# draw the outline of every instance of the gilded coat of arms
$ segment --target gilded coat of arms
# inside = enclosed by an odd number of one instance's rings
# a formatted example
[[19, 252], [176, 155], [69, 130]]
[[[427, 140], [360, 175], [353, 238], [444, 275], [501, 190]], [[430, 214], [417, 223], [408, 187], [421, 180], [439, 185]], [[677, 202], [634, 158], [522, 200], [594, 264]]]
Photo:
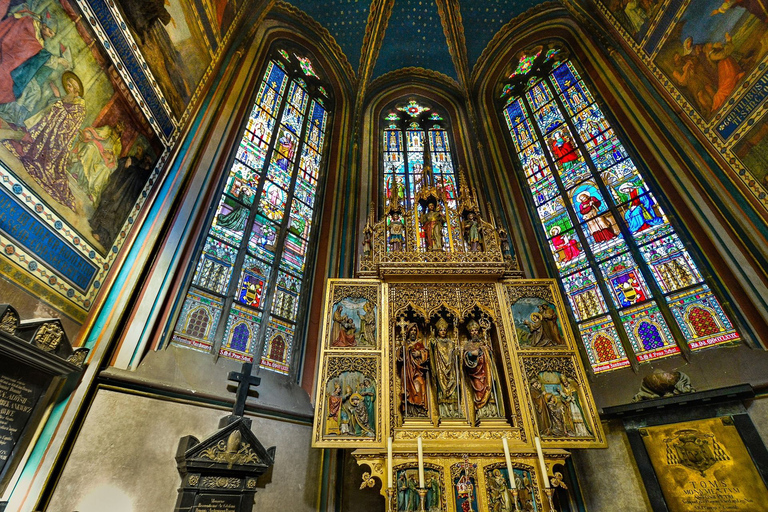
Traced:
[[683, 429], [675, 432], [672, 437], [665, 439], [667, 460], [667, 465], [680, 465], [700, 473], [703, 478], [706, 471], [720, 461], [730, 460], [729, 456], [713, 434], [706, 434], [694, 429]]

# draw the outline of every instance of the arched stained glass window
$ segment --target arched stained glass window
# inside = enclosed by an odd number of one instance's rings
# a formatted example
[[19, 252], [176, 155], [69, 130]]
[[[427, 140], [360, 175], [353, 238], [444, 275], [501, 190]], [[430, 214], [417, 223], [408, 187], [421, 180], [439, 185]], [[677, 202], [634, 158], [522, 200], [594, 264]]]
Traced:
[[293, 341], [299, 326], [298, 310], [307, 285], [307, 265], [316, 211], [315, 203], [331, 99], [317, 69], [307, 55], [299, 49], [275, 49], [267, 63], [253, 105], [223, 184], [223, 188], [197, 263], [172, 339], [175, 344], [218, 353], [226, 357], [250, 362], [266, 343], [272, 350], [262, 349], [261, 367], [288, 374]]
[[411, 98], [404, 103], [395, 103], [392, 109], [384, 109], [382, 142], [383, 168], [383, 189], [388, 199], [394, 179], [401, 184], [400, 190], [404, 191], [403, 204], [407, 207], [413, 207], [415, 193], [421, 180], [425, 165], [430, 165], [437, 183], [444, 183], [450, 206], [456, 208], [456, 174], [453, 161], [450, 132], [446, 127], [445, 116], [436, 109]]
[[593, 370], [600, 373], [630, 365], [628, 356], [643, 362], [678, 354], [683, 343], [693, 350], [738, 340], [739, 336], [670, 221], [670, 215], [661, 208], [647, 180], [640, 160], [631, 156], [563, 47], [553, 43], [536, 46], [520, 52], [501, 88], [502, 113], [520, 163], [542, 238], [546, 241], [579, 330]]

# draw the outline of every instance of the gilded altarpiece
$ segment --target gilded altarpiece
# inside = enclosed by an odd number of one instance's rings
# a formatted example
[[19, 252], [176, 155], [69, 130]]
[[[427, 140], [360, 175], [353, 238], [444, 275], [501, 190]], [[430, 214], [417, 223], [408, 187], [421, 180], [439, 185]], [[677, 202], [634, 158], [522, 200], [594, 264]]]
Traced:
[[[412, 210], [399, 205], [396, 182], [389, 185], [395, 190], [380, 221], [369, 220], [365, 228], [359, 279], [332, 279], [327, 282], [320, 369], [316, 389], [316, 413], [313, 447], [354, 448], [353, 456], [367, 467], [361, 487], [374, 487], [379, 478], [391, 511], [463, 512], [515, 511], [509, 471], [513, 471], [518, 511], [549, 511], [545, 484], [569, 455], [564, 449], [604, 447], [605, 440], [558, 287], [553, 279], [523, 280], [509, 251], [509, 242], [492, 217], [485, 220], [462, 176], [458, 208], [450, 208], [439, 183], [426, 171]], [[424, 483], [419, 487], [417, 449], [419, 439], [423, 443]], [[548, 475], [543, 475], [533, 440], [540, 437]], [[503, 447], [506, 441], [511, 452], [510, 468], [506, 462]], [[392, 438], [392, 466], [387, 461], [388, 438]]]

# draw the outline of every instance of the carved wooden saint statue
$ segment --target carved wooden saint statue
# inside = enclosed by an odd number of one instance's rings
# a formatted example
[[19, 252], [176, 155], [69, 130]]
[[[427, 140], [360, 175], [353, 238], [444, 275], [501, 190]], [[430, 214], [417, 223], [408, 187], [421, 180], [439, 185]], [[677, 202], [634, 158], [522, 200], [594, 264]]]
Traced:
[[428, 386], [427, 373], [429, 369], [429, 353], [421, 340], [417, 323], [412, 323], [407, 326], [406, 336], [403, 342], [403, 349], [399, 357], [403, 363], [403, 377], [404, 383], [406, 415], [424, 416], [428, 407]]
[[405, 226], [399, 212], [393, 212], [390, 217], [388, 243], [391, 252], [401, 252], [403, 249], [405, 241]]
[[457, 342], [448, 336], [448, 323], [443, 317], [436, 322], [437, 335], [432, 337], [429, 341], [431, 360], [431, 368], [437, 392], [437, 399], [439, 414], [441, 418], [454, 418], [463, 417], [460, 405], [460, 380], [458, 371]]
[[466, 219], [463, 223], [463, 229], [465, 241], [471, 253], [472, 252], [477, 252], [481, 250], [481, 239], [480, 224], [474, 212], [469, 211]]
[[422, 214], [420, 218], [424, 232], [427, 251], [442, 251], [444, 247], [443, 236], [443, 229], [445, 222], [445, 218], [443, 214], [436, 209], [436, 201], [430, 200], [427, 204], [427, 210]]
[[498, 417], [499, 413], [494, 392], [495, 380], [495, 373], [492, 348], [487, 344], [485, 337], [480, 335], [480, 325], [474, 320], [470, 320], [467, 325], [471, 338], [463, 345], [463, 365], [471, 390], [476, 418]]

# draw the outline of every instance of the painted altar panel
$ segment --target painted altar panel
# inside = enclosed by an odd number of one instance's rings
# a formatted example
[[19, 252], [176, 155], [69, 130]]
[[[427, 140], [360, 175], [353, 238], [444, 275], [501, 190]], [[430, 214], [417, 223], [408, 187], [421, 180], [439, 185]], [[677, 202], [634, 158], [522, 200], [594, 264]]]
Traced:
[[381, 341], [383, 334], [382, 302], [383, 284], [370, 280], [331, 279], [327, 282], [320, 369], [316, 393], [317, 412], [314, 428], [313, 447], [381, 447], [389, 430], [386, 418], [388, 407], [386, 403], [387, 386], [382, 364], [383, 357]]
[[725, 510], [736, 511], [763, 512], [768, 511], [768, 492], [731, 417], [727, 416], [716, 418], [644, 428], [639, 430], [668, 507], [671, 512], [712, 512]]
[[575, 346], [566, 311], [557, 287], [556, 281], [545, 282], [541, 280], [531, 281], [520, 280], [504, 285], [509, 307], [508, 313], [512, 328], [515, 332], [519, 349], [571, 349]]
[[542, 441], [542, 445], [579, 447], [605, 443], [598, 412], [588, 388], [583, 367], [574, 355], [563, 356], [545, 352], [537, 352], [520, 356], [521, 369], [526, 380], [528, 396], [527, 405], [534, 422], [535, 428]]
[[768, 217], [768, 184], [763, 160], [765, 137], [768, 132], [765, 114], [768, 107], [768, 73], [766, 69], [768, 49], [762, 42], [768, 32], [768, 15], [763, 2], [754, 1], [724, 2], [720, 0], [668, 0], [663, 2], [595, 0], [598, 9], [647, 68], [659, 88], [666, 92], [666, 97], [713, 151], [724, 158], [723, 179], [733, 182], [764, 217]]

